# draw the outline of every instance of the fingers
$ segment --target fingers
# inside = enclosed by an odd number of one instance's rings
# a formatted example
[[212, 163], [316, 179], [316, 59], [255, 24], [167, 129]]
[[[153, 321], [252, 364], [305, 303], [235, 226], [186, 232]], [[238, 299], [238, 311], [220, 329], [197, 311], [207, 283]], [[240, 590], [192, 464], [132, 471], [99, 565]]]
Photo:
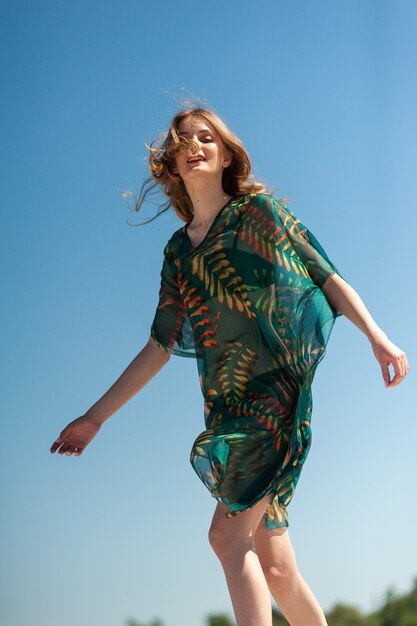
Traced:
[[399, 374], [395, 374], [394, 378], [385, 386], [388, 388], [390, 388], [395, 386], [399, 384], [404, 378], [404, 376], [402, 376]]
[[63, 443], [62, 434], [58, 437], [58, 438], [52, 445], [50, 449], [50, 451], [51, 453], [55, 453], [56, 451], [62, 444]]
[[[61, 447], [59, 448], [58, 453], [62, 455], [63, 454], [69, 455], [80, 456], [84, 449], [78, 446], [71, 445], [68, 443], [62, 443]], [[59, 445], [55, 441], [53, 445], [51, 448], [51, 453], [54, 453], [57, 449]]]
[[[382, 372], [386, 387], [389, 388], [393, 387], [399, 384], [405, 377], [408, 373], [409, 369], [409, 365], [408, 360], [404, 352], [401, 351], [398, 356], [393, 358], [390, 363], [386, 363], [385, 365], [381, 366]], [[394, 369], [395, 374], [392, 380], [390, 380], [388, 365], [391, 363]]]
[[72, 446], [68, 446], [61, 452], [60, 450], [59, 453], [68, 455], [69, 456], [71, 455], [78, 456], [82, 453], [82, 449], [77, 447]]
[[409, 365], [407, 357], [406, 358], [405, 352], [402, 358], [404, 365], [405, 371], [405, 375], [407, 375], [409, 370]]
[[[58, 438], [52, 445], [50, 449], [51, 454], [56, 452], [57, 450], [60, 455], [65, 454], [69, 456], [73, 454], [76, 456], [80, 456], [84, 448], [74, 442], [68, 441], [69, 437], [68, 433], [65, 437], [65, 431], [62, 431], [61, 435]], [[67, 439], [67, 441], [64, 440]]]
[[[397, 372], [401, 375], [400, 376], [404, 377], [406, 373], [405, 360], [405, 354], [400, 354], [402, 355], [399, 355], [397, 363], [398, 369], [398, 371], [397, 368], [395, 368]], [[395, 367], [395, 363], [394, 366]]]
[[385, 386], [389, 386], [388, 385], [390, 381], [390, 374], [389, 372], [388, 363], [384, 363], [386, 364], [381, 365], [381, 369], [383, 378], [385, 383]]

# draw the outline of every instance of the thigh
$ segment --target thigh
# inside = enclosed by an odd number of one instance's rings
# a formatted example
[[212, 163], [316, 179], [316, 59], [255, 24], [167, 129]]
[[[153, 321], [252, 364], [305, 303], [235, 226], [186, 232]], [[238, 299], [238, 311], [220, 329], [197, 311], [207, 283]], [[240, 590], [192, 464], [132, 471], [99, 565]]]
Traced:
[[272, 568], [287, 574], [290, 570], [296, 571], [298, 568], [295, 554], [287, 527], [277, 528], [272, 530], [268, 530], [263, 523], [258, 525], [255, 535], [255, 546], [256, 552], [264, 570]]
[[225, 517], [225, 513], [229, 510], [229, 507], [221, 502], [218, 502], [215, 511], [211, 524], [209, 532], [210, 537], [219, 536], [225, 539], [254, 538], [256, 530], [262, 524], [260, 523], [267, 508], [271, 502], [275, 494], [269, 493], [252, 507], [231, 518]]

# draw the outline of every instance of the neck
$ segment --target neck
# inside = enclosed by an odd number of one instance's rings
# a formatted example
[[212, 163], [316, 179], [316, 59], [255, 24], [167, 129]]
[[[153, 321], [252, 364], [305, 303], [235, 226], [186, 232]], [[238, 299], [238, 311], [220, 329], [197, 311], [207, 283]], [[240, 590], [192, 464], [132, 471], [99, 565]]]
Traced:
[[205, 186], [190, 185], [186, 187], [192, 203], [194, 215], [191, 223], [195, 226], [204, 228], [208, 227], [221, 208], [233, 197], [224, 192], [221, 186], [211, 187]]

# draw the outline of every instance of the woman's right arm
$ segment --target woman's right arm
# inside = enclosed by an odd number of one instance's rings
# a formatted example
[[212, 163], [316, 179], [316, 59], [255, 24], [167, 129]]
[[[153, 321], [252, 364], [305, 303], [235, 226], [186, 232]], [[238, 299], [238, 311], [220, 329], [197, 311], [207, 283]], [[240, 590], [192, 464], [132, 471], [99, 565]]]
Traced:
[[84, 415], [69, 423], [51, 447], [49, 452], [53, 453], [57, 451], [61, 454], [72, 454], [79, 456], [101, 428], [102, 424], [108, 419], [151, 380], [167, 362], [171, 355], [159, 347], [150, 336], [148, 342], [108, 390]]

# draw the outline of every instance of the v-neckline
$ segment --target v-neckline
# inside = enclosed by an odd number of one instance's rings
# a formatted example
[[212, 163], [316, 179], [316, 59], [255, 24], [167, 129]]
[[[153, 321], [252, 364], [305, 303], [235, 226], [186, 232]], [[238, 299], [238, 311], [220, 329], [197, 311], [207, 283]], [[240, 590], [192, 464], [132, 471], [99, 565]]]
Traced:
[[184, 233], [187, 240], [190, 251], [193, 252], [199, 248], [205, 241], [211, 232], [220, 215], [224, 210], [237, 196], [234, 196], [228, 200], [220, 209], [214, 218], [210, 226], [202, 240], [194, 247], [192, 243], [188, 233], [188, 227], [190, 223], [185, 224], [184, 229]]

